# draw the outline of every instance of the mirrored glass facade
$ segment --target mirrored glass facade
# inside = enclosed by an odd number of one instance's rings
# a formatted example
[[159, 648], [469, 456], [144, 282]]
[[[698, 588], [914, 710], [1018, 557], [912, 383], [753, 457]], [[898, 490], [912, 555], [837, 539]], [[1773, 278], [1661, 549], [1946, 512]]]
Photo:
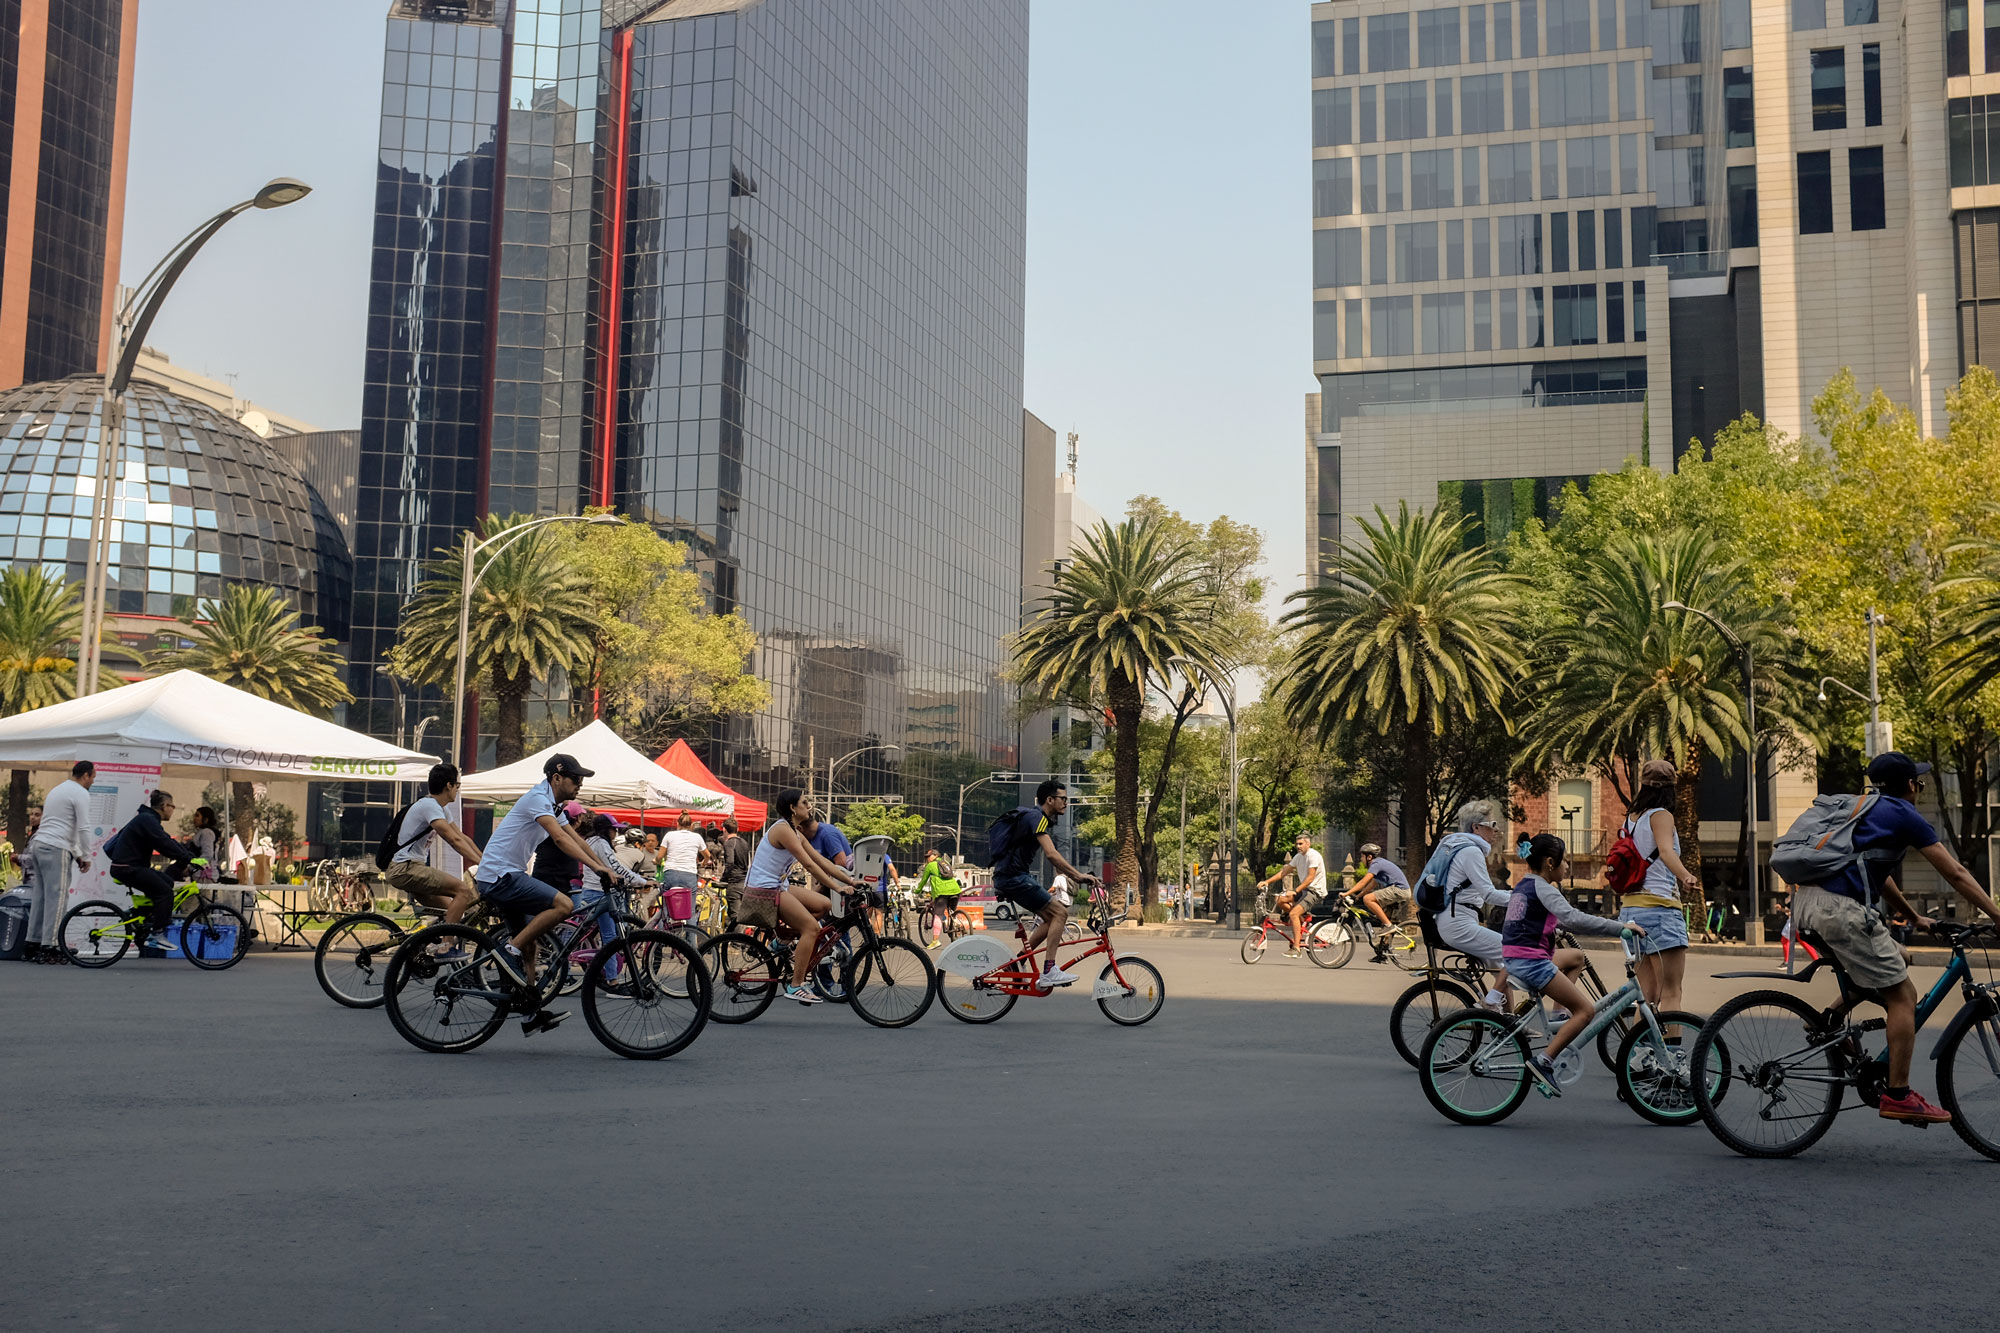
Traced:
[[999, 669], [1019, 613], [1027, 3], [917, 7], [877, 0], [827, 9], [788, 0], [716, 15], [638, 24], [633, 33], [634, 125], [623, 404], [624, 504], [693, 547], [722, 607], [742, 609], [762, 636], [757, 671], [773, 688], [772, 708], [731, 732], [715, 759], [724, 778], [762, 788], [792, 778], [811, 752], [820, 762], [873, 743], [990, 766], [1014, 762]]
[[[125, 440], [117, 460], [107, 592], [109, 610], [124, 616], [181, 617], [193, 614], [197, 598], [221, 596], [226, 584], [239, 582], [275, 586], [312, 622], [337, 639], [347, 635], [352, 572], [337, 522], [308, 483], [263, 440], [219, 412], [137, 379], [125, 395]], [[103, 381], [94, 374], [0, 392], [0, 561], [80, 582], [85, 578], [102, 407]]]

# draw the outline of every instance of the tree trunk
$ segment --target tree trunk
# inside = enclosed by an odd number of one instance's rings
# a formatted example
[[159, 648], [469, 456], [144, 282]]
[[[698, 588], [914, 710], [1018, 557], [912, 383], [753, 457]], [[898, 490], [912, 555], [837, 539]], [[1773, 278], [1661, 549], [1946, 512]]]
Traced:
[[247, 856], [255, 840], [256, 832], [254, 784], [247, 781], [239, 781], [231, 783], [232, 831], [241, 842]]
[[1121, 673], [1115, 673], [1108, 682], [1107, 696], [1114, 722], [1114, 825], [1119, 884], [1128, 911], [1140, 877], [1138, 801], [1139, 769], [1139, 729], [1143, 708], [1143, 696], [1137, 683]]
[[1197, 695], [1192, 689], [1185, 691], [1163, 746], [1159, 767], [1147, 799], [1139, 840], [1141, 874], [1138, 888], [1142, 905], [1149, 905], [1158, 900], [1158, 866], [1157, 829], [1161, 808], [1167, 792], [1178, 740]]
[[[1694, 921], [1706, 920], [1705, 888], [1702, 884], [1702, 852], [1699, 833], [1699, 778], [1704, 752], [1700, 738], [1692, 739], [1682, 762], [1676, 786], [1674, 821], [1680, 844], [1680, 857], [1698, 885], [1688, 905], [1694, 909]], [[1748, 850], [1748, 831], [1746, 827], [1740, 847], [1743, 853]]]
[[1429, 816], [1430, 736], [1419, 726], [1413, 726], [1406, 731], [1403, 749], [1404, 760], [1401, 784], [1401, 823], [1403, 864], [1414, 874], [1421, 870], [1429, 855], [1427, 840]]
[[501, 677], [496, 670], [494, 680], [496, 704], [496, 766], [504, 766], [525, 757], [525, 698], [529, 683], [525, 672], [514, 678]]
[[28, 770], [15, 769], [11, 771], [6, 813], [7, 838], [19, 852], [25, 850], [27, 838], [27, 823], [30, 774]]

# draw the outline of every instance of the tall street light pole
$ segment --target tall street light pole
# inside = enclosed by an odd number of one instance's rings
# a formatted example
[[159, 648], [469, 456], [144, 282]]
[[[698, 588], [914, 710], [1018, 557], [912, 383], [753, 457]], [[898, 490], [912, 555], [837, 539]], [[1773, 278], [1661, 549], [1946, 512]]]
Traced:
[[312, 187], [291, 178], [277, 178], [264, 185], [255, 196], [225, 209], [187, 235], [161, 259], [124, 301], [114, 316], [113, 353], [101, 400], [91, 524], [80, 635], [77, 696], [95, 694], [102, 668], [102, 641], [107, 616], [106, 603], [113, 493], [125, 437], [124, 397], [146, 336], [169, 292], [197, 253], [224, 225], [245, 211], [274, 209], [293, 203], [309, 194]]
[[1745, 944], [1755, 946], [1763, 943], [1763, 926], [1758, 900], [1758, 863], [1760, 847], [1757, 780], [1758, 750], [1754, 695], [1754, 673], [1751, 649], [1731, 628], [1711, 613], [1676, 601], [1663, 603], [1663, 609], [1697, 615], [1711, 624], [1737, 654], [1742, 670], [1745, 699], [1745, 720], [1748, 739], [1743, 812], [1747, 853], [1743, 869], [1746, 899]]
[[962, 861], [962, 832], [965, 797], [967, 792], [987, 783], [1012, 777], [1013, 773], [994, 773], [968, 784], [961, 784], [959, 788], [957, 819], [954, 829], [954, 862]]
[[469, 532], [464, 546], [454, 688], [453, 739], [459, 749], [462, 768], [470, 768], [477, 755], [476, 745], [467, 746], [464, 730], [464, 707], [469, 646], [469, 611], [472, 592], [478, 580], [494, 564], [491, 558], [474, 573], [474, 562], [479, 553], [497, 544], [492, 556], [496, 559], [509, 546], [537, 528], [556, 523], [583, 523], [595, 525], [617, 525], [625, 521], [611, 514], [548, 516], [505, 529], [483, 540], [473, 541]]
[[863, 754], [876, 751], [900, 753], [902, 746], [893, 743], [858, 748], [836, 759], [830, 759], [827, 768], [826, 800], [828, 807], [826, 814], [831, 818], [832, 812], [831, 807], [835, 790], [834, 783], [834, 775], [837, 767]]
[[1200, 673], [1215, 687], [1225, 710], [1228, 729], [1228, 753], [1229, 779], [1227, 791], [1227, 811], [1223, 833], [1228, 879], [1228, 912], [1231, 930], [1241, 929], [1239, 900], [1237, 894], [1238, 848], [1237, 823], [1240, 771], [1237, 755], [1238, 727], [1233, 678], [1218, 679], [1209, 667], [1186, 657], [1176, 656], [1168, 659], [1168, 666], [1177, 665]]

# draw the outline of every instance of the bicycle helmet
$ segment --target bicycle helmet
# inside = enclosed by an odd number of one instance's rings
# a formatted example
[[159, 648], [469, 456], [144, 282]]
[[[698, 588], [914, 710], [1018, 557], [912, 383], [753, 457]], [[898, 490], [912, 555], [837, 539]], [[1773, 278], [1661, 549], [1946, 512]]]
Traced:
[[1383, 854], [1383, 848], [1378, 844], [1370, 842], [1362, 845], [1359, 849], [1359, 853], [1363, 858], [1378, 857]]

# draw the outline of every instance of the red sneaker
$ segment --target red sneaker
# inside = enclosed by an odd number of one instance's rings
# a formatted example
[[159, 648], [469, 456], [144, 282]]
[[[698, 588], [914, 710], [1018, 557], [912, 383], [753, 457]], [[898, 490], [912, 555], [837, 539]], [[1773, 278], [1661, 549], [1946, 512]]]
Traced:
[[1919, 1094], [1913, 1090], [1901, 1098], [1894, 1098], [1886, 1094], [1879, 1101], [1879, 1113], [1882, 1118], [1900, 1121], [1921, 1127], [1936, 1124], [1950, 1123], [1952, 1117], [1950, 1113], [1930, 1103]]

